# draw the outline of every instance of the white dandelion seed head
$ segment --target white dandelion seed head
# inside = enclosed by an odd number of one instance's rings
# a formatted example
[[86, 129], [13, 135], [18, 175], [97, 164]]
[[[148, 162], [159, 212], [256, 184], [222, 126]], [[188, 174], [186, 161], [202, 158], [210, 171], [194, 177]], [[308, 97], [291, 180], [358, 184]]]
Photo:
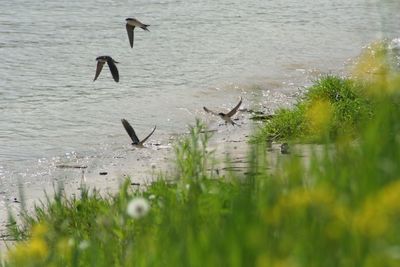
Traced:
[[137, 219], [141, 218], [147, 214], [150, 208], [150, 206], [147, 200], [144, 198], [138, 197], [140, 198], [135, 198], [130, 201], [127, 206], [127, 211], [126, 211], [129, 216], [135, 219]]
[[90, 246], [90, 242], [86, 240], [83, 240], [85, 241], [80, 242], [78, 246], [79, 250], [85, 250]]

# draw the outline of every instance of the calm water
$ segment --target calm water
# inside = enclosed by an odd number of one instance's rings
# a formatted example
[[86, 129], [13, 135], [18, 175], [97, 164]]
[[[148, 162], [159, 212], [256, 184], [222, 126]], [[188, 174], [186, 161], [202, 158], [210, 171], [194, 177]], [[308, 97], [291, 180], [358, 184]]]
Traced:
[[[153, 139], [163, 143], [170, 134], [179, 133], [200, 113], [202, 105], [217, 106], [235, 103], [238, 95], [244, 93], [246, 86], [257, 84], [263, 90], [287, 93], [308, 82], [311, 73], [341, 72], [346, 62], [357, 55], [363, 46], [382, 37], [400, 37], [400, 1], [342, 0], [252, 0], [186, 1], [150, 0], [125, 1], [71, 0], [67, 1], [1, 0], [0, 5], [0, 92], [0, 190], [20, 178], [27, 180], [46, 174], [46, 165], [63, 158], [74, 157], [101, 157], [130, 143], [120, 123], [120, 118], [128, 118], [142, 137], [155, 124], [159, 127]], [[106, 65], [97, 81], [93, 82], [95, 67], [95, 58], [100, 55], [109, 55], [119, 62], [120, 83], [114, 83]], [[135, 47], [131, 49], [126, 35], [124, 18], [133, 16], [150, 25], [150, 32], [135, 30]]]

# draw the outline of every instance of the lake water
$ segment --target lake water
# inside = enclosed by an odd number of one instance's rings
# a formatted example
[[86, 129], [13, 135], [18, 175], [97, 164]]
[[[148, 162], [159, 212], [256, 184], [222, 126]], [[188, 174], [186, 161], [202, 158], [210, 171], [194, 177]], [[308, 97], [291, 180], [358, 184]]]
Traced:
[[[396, 0], [386, 1], [360, 0], [252, 0], [186, 1], [150, 0], [125, 1], [121, 0], [71, 0], [67, 1], [1, 0], [0, 5], [0, 91], [0, 194], [18, 180], [29, 181], [49, 174], [48, 166], [65, 159], [76, 157], [106, 157], [109, 153], [129, 145], [129, 140], [120, 123], [122, 117], [132, 122], [140, 137], [144, 135], [155, 125], [159, 126], [152, 140], [162, 143], [172, 134], [181, 133], [196, 116], [202, 116], [202, 106], [229, 106], [235, 104], [239, 95], [252, 95], [252, 85], [257, 85], [254, 90], [272, 92], [289, 97], [301, 86], [306, 85], [317, 73], [338, 73], [344, 71], [346, 63], [359, 54], [363, 46], [382, 37], [394, 38], [400, 36], [400, 2]], [[108, 54], [119, 62], [120, 83], [114, 82], [106, 65], [97, 81], [93, 82], [96, 64], [95, 57]], [[134, 48], [130, 48], [125, 28], [125, 17], [134, 17], [150, 25], [150, 33], [136, 28]]]

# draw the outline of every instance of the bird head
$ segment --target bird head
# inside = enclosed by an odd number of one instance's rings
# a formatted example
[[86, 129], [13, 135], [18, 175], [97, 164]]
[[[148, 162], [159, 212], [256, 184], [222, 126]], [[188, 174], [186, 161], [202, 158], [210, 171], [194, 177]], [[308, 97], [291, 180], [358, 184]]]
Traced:
[[107, 56], [100, 56], [96, 58], [96, 61], [106, 61], [107, 60]]

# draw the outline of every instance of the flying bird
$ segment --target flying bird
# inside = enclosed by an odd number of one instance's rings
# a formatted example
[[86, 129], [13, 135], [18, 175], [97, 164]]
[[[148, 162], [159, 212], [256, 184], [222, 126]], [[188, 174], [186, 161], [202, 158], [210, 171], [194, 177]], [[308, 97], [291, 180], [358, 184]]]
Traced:
[[150, 31], [146, 28], [151, 25], [149, 25], [141, 23], [141, 22], [134, 18], [127, 18], [126, 21], [126, 28], [128, 35], [129, 40], [131, 48], [133, 48], [134, 38], [134, 31], [135, 27], [139, 27], [146, 31]]
[[156, 130], [156, 126], [155, 125], [152, 131], [147, 137], [140, 141], [137, 136], [134, 130], [127, 120], [123, 119], [121, 119], [121, 121], [126, 131], [132, 140], [132, 145], [136, 147], [144, 147], [143, 145], [149, 138], [154, 132]]
[[96, 73], [93, 81], [95, 81], [97, 79], [100, 74], [105, 63], [107, 63], [111, 72], [112, 75], [115, 82], [119, 82], [119, 73], [117, 68], [115, 64], [120, 62], [118, 62], [116, 61], [109, 56], [100, 56], [96, 58], [97, 64]]
[[242, 97], [240, 97], [240, 101], [239, 102], [232, 110], [227, 113], [221, 113], [223, 112], [218, 113], [210, 110], [208, 108], [204, 107], [202, 108], [208, 113], [210, 113], [216, 116], [218, 116], [225, 121], [225, 124], [230, 123], [233, 125], [237, 124], [233, 122], [231, 118], [237, 112], [239, 108], [242, 103]]

